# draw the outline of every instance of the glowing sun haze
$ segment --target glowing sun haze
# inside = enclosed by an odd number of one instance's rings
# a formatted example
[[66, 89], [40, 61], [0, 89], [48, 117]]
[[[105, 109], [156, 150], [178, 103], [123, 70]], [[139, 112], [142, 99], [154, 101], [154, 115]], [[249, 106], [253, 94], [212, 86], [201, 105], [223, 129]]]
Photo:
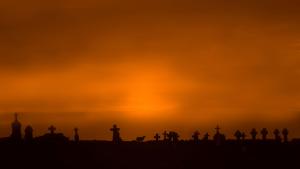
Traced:
[[31, 124], [35, 130], [35, 136], [46, 132], [49, 125], [53, 124], [61, 131], [72, 137], [72, 127], [79, 127], [82, 138], [110, 139], [111, 135], [109, 128], [115, 123], [121, 127], [121, 136], [125, 139], [133, 139], [137, 136], [145, 135], [151, 140], [155, 132], [166, 130], [177, 130], [183, 138], [188, 138], [194, 130], [213, 132], [213, 128], [219, 123], [228, 136], [237, 128], [249, 131], [253, 127], [267, 127], [271, 129], [286, 127], [290, 128], [292, 136], [300, 136], [300, 18], [299, 1], [295, 0], [209, 0], [153, 0], [149, 1], [133, 0], [91, 0], [79, 1], [61, 0], [29, 1], [5, 0], [0, 2], [0, 92], [0, 136], [9, 135], [10, 122], [13, 118], [13, 112], [20, 112], [23, 125]]

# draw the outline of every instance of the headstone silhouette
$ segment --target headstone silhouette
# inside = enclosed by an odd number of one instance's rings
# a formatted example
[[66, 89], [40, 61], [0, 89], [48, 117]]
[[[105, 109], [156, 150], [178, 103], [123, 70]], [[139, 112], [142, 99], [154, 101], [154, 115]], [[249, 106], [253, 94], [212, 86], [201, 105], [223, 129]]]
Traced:
[[156, 133], [154, 137], [156, 142], [158, 142], [160, 138], [160, 137], [159, 133]]
[[120, 127], [119, 129], [115, 123], [111, 129], [110, 129], [113, 133], [113, 138], [112, 139], [113, 143], [120, 143], [121, 142], [120, 131]]
[[266, 141], [267, 140], [268, 130], [265, 128], [264, 128], [261, 130], [262, 140]]
[[198, 142], [199, 141], [199, 137], [200, 133], [199, 131], [195, 131], [192, 136], [194, 142]]
[[32, 141], [33, 139], [33, 129], [29, 124], [25, 129], [25, 136], [24, 137], [25, 141]]
[[168, 133], [168, 141], [172, 143], [177, 143], [178, 142], [179, 134], [177, 132], [171, 131]]
[[257, 140], [256, 139], [256, 137], [258, 133], [256, 129], [254, 128], [253, 128], [250, 133], [253, 141]]
[[209, 140], [209, 136], [211, 136], [207, 133], [206, 133], [203, 138], [202, 140], [204, 141], [208, 141]]
[[78, 143], [80, 138], [78, 132], [78, 128], [74, 128], [74, 140], [77, 144]]
[[246, 136], [245, 132], [242, 132], [241, 135], [242, 141], [245, 141]]
[[288, 141], [288, 136], [289, 132], [287, 128], [285, 128], [282, 130], [282, 134], [284, 139], [284, 143], [287, 143]]
[[225, 142], [226, 138], [225, 140], [225, 135], [220, 133], [220, 127], [218, 126], [214, 129], [216, 130], [216, 134], [214, 135], [214, 139], [215, 143], [217, 146], [221, 145]]
[[281, 138], [279, 129], [275, 129], [273, 132], [273, 133], [275, 137], [275, 141], [280, 142], [281, 142]]
[[12, 121], [11, 128], [12, 128], [11, 139], [15, 140], [18, 141], [16, 140], [20, 140], [22, 139], [21, 128], [22, 125], [21, 124], [18, 120], [18, 115], [16, 112], [14, 115], [15, 118], [13, 123]]
[[238, 130], [237, 130], [234, 135], [235, 136], [237, 141], [240, 141], [242, 136], [242, 133]]
[[47, 129], [51, 132], [49, 133], [53, 135], [55, 132], [56, 128], [52, 125]]
[[164, 141], [167, 141], [168, 137], [168, 132], [166, 131], [163, 132], [163, 137]]

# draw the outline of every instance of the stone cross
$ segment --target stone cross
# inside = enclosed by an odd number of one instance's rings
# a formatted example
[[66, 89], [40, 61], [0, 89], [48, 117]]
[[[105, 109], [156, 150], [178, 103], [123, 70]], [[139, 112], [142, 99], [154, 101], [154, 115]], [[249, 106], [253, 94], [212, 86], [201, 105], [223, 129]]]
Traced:
[[216, 129], [216, 133], [219, 133], [220, 128], [218, 124], [217, 127], [214, 129]]
[[168, 135], [167, 131], [165, 131], [163, 132], [164, 140], [167, 140]]
[[256, 140], [257, 133], [258, 133], [255, 128], [253, 128], [250, 133], [252, 137], [252, 140]]
[[195, 131], [192, 136], [194, 140], [194, 141], [198, 141], [199, 139], [199, 135], [200, 135], [199, 131]]
[[288, 141], [288, 135], [289, 133], [287, 128], [285, 128], [282, 130], [282, 134], [284, 138], [284, 142], [287, 143]]
[[54, 133], [56, 129], [52, 124], [48, 129], [52, 135], [53, 133], [54, 135]]
[[159, 141], [160, 137], [160, 136], [157, 132], [154, 137], [157, 142]]
[[263, 128], [261, 131], [263, 141], [264, 140], [266, 140], [267, 139], [268, 131], [266, 128]]

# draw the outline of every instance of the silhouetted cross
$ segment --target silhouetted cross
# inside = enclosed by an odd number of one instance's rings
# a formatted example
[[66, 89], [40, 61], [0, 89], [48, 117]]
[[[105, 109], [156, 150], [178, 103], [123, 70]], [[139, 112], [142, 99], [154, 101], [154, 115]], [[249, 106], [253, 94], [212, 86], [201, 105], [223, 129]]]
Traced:
[[218, 124], [216, 128], [215, 128], [217, 133], [219, 133], [220, 128]]
[[109, 129], [114, 132], [118, 132], [120, 129], [121, 128], [117, 128], [117, 125], [113, 125], [113, 128]]
[[18, 114], [16, 112], [14, 115], [15, 117], [15, 121], [19, 120], [18, 119]]
[[191, 136], [195, 139], [193, 140], [198, 140], [198, 138], [200, 134], [200, 132], [199, 131], [195, 131], [193, 135]]
[[157, 142], [160, 138], [160, 136], [157, 132], [156, 135], [154, 137], [156, 140]]
[[204, 139], [207, 139], [207, 141], [210, 135], [207, 133], [204, 135]]
[[164, 140], [166, 140], [168, 135], [167, 131], [165, 131], [163, 132]]
[[56, 129], [52, 124], [48, 129], [52, 135], [53, 133], [54, 135], [54, 132]]

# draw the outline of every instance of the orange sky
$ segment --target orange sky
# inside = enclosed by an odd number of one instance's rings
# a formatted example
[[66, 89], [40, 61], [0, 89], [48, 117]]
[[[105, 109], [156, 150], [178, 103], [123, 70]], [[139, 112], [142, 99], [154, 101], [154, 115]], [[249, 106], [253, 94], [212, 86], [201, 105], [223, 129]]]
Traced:
[[199, 129], [202, 134], [207, 131], [211, 132], [218, 123], [229, 136], [237, 128], [248, 131], [253, 127], [289, 127], [293, 136], [300, 136], [300, 18], [299, 1], [295, 0], [200, 0], [151, 0], [147, 1], [137, 0], [46, 0], [42, 2], [37, 0], [18, 1], [14, 0], [5, 0], [0, 2], [0, 92], [0, 136], [8, 135], [10, 123], [13, 117], [13, 112], [20, 112], [23, 125], [32, 124], [37, 135], [47, 132], [47, 127], [52, 124], [68, 136], [72, 136], [72, 127], [79, 127], [82, 138], [110, 139], [111, 135], [109, 128], [116, 122], [121, 128], [121, 136], [129, 141], [137, 136], [146, 135], [151, 140], [155, 132], [161, 132], [165, 129], [178, 131], [183, 138], [188, 138], [195, 129]]

